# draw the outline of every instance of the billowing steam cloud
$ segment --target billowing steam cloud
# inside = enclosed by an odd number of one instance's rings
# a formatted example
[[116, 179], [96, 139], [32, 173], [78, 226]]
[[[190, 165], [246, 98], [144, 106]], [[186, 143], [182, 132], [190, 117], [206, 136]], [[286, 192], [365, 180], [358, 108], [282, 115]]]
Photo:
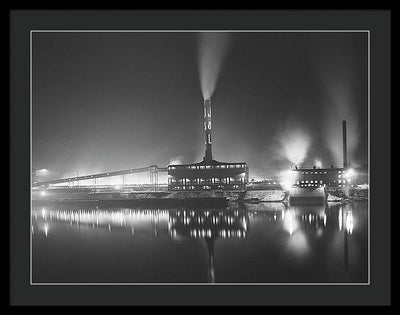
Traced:
[[316, 166], [318, 168], [322, 168], [323, 166], [322, 161], [321, 159], [317, 157], [317, 158], [314, 159], [314, 166]]
[[199, 38], [199, 47], [198, 54], [199, 70], [200, 84], [204, 100], [205, 99], [210, 99], [215, 89], [220, 71], [231, 41], [230, 35], [227, 33], [209, 33], [200, 33]]
[[286, 190], [289, 190], [296, 181], [297, 179], [297, 173], [291, 170], [287, 170], [282, 172], [281, 172], [279, 176], [279, 182], [282, 188]]
[[293, 127], [286, 131], [281, 131], [279, 136], [280, 148], [279, 152], [281, 156], [292, 163], [298, 165], [302, 163], [305, 159], [307, 155], [308, 150], [310, 146], [311, 142], [310, 136], [303, 130], [299, 128]]
[[176, 156], [170, 159], [169, 164], [172, 165], [176, 165], [183, 164], [184, 157], [181, 155], [177, 155], [179, 156]]

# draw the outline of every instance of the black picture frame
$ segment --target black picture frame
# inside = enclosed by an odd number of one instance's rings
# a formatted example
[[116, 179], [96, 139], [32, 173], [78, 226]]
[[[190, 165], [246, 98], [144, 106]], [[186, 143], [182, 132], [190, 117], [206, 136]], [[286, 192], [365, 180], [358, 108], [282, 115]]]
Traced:
[[[9, 14], [10, 22], [10, 206], [10, 305], [17, 305], [386, 305], [390, 304], [391, 263], [390, 259], [391, 229], [391, 167], [390, 163], [391, 65], [391, 12], [386, 10], [304, 10], [294, 11], [272, 10], [236, 10], [232, 11], [182, 10], [157, 11], [141, 10], [11, 10]], [[30, 32], [34, 29], [119, 29], [210, 29], [327, 30], [369, 30], [371, 38], [370, 133], [370, 174], [371, 184], [370, 199], [371, 283], [367, 285], [332, 285], [310, 286], [286, 285], [262, 286], [233, 286], [229, 285], [217, 286], [136, 286], [132, 285], [108, 286], [62, 285], [36, 286], [30, 285], [30, 143], [30, 113], [29, 48]]]

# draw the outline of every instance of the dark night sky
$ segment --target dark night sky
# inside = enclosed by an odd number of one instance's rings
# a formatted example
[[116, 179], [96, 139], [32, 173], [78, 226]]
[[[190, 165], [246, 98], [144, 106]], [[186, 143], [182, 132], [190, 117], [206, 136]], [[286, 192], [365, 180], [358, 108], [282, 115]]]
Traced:
[[[198, 35], [194, 33], [33, 33], [32, 58], [33, 62], [32, 153], [33, 167], [57, 170], [62, 176], [75, 175], [78, 168], [81, 174], [147, 166], [153, 164], [164, 166], [177, 157], [186, 163], [201, 161], [204, 151], [202, 94], [200, 90], [197, 54]], [[341, 119], [348, 120], [348, 132], [349, 160], [356, 165], [367, 163], [368, 153], [368, 42], [367, 33], [231, 33], [231, 44], [222, 67], [212, 99], [213, 109], [213, 156], [218, 161], [245, 161], [250, 165], [251, 176], [261, 172], [272, 173], [271, 168], [280, 169], [291, 164], [281, 153], [282, 142], [299, 130], [307, 136], [309, 148], [303, 165], [312, 166], [316, 157], [322, 160], [324, 166], [341, 164]]]

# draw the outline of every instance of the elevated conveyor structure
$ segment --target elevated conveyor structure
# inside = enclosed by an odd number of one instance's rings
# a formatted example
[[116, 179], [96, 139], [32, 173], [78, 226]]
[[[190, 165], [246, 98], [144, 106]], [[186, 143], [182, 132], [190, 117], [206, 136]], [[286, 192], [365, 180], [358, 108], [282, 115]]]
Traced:
[[139, 168], [135, 168], [117, 171], [80, 176], [71, 177], [67, 178], [51, 180], [38, 182], [33, 182], [32, 187], [40, 187], [64, 183], [70, 183], [82, 181], [87, 180], [102, 178], [117, 176], [123, 176], [138, 173], [149, 172], [150, 179], [150, 183], [156, 187], [157, 187], [158, 183], [158, 172], [167, 172], [167, 168], [161, 168], [156, 165], [151, 165], [151, 166]]

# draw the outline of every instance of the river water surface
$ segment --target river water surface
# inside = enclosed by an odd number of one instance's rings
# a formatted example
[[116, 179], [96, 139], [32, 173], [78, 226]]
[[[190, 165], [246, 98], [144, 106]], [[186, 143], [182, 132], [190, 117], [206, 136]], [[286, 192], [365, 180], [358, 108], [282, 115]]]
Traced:
[[362, 201], [345, 204], [332, 204], [317, 206], [288, 206], [282, 203], [249, 204], [233, 206], [226, 209], [159, 209], [79, 207], [75, 206], [33, 207], [32, 212], [32, 283], [258, 283], [368, 283], [368, 201]]

